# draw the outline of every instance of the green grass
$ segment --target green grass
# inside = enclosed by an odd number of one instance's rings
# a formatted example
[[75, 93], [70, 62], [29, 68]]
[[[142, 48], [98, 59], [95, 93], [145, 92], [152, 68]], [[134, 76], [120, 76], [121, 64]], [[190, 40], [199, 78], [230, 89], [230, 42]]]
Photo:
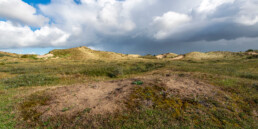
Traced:
[[0, 57], [9, 56], [9, 55], [4, 54], [0, 53]]
[[34, 59], [38, 59], [37, 56], [38, 55], [33, 55], [25, 54], [27, 55], [22, 55], [21, 58], [25, 58]]
[[2, 84], [7, 88], [14, 88], [26, 86], [39, 86], [54, 85], [52, 84], [57, 83], [58, 79], [57, 77], [52, 77], [41, 74], [30, 74], [28, 75], [19, 75], [12, 78], [9, 78], [2, 80]]
[[[234, 54], [234, 58], [207, 60], [191, 60], [171, 61], [151, 59], [152, 57], [147, 59], [135, 60], [107, 61], [99, 60], [76, 61], [66, 60], [37, 60], [23, 61], [3, 62], [4, 65], [0, 65], [0, 73], [4, 76], [8, 75], [8, 77], [0, 79], [0, 128], [15, 128], [17, 124], [21, 124], [21, 127], [26, 127], [24, 122], [17, 118], [22, 117], [31, 121], [27, 126], [33, 128], [37, 126], [41, 127], [58, 128], [62, 127], [85, 128], [257, 128], [257, 117], [254, 116], [253, 112], [258, 106], [258, 71], [257, 66], [258, 62], [257, 58], [249, 58], [245, 56], [236, 57]], [[85, 113], [89, 113], [91, 109], [86, 109], [72, 120], [62, 116], [53, 117], [47, 121], [42, 121], [38, 119], [40, 115], [34, 109], [38, 106], [46, 104], [51, 99], [43, 92], [37, 92], [29, 96], [25, 97], [25, 100], [19, 103], [24, 97], [16, 98], [22, 94], [25, 95], [31, 87], [38, 86], [65, 85], [79, 83], [97, 79], [102, 80], [108, 80], [131, 77], [135, 75], [139, 75], [144, 76], [145, 72], [149, 72], [154, 70], [168, 70], [172, 73], [182, 77], [197, 79], [213, 85], [223, 91], [223, 93], [219, 93], [213, 98], [207, 98], [200, 96], [194, 97], [190, 99], [181, 98], [168, 93], [167, 89], [162, 87], [162, 83], [152, 83], [142, 82], [139, 86], [137, 81], [134, 90], [125, 101], [128, 110], [106, 115], [97, 115], [93, 117], [85, 117]], [[17, 106], [19, 111], [23, 111], [20, 117], [16, 112]], [[66, 52], [62, 53], [57, 53], [58, 56], [66, 56]], [[70, 109], [68, 107], [63, 109], [64, 112]]]

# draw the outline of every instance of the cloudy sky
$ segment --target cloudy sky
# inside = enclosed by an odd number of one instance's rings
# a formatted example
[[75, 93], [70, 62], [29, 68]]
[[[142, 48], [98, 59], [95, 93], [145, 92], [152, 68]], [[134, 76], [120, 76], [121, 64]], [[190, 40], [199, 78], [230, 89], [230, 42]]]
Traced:
[[157, 54], [169, 52], [182, 53], [193, 51], [244, 51], [250, 48], [254, 49], [258, 49], [258, 0], [67, 0], [66, 0], [0, 0], [0, 50], [21, 53], [35, 53], [42, 54], [54, 48], [65, 48], [83, 46], [87, 46], [94, 49], [119, 52], [124, 53], [149, 54]]

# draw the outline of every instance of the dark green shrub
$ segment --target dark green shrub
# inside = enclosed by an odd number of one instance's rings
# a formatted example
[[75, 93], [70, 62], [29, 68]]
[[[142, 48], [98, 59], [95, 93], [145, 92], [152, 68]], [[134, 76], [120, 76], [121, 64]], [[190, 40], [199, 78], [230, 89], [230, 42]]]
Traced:
[[254, 52], [254, 50], [253, 49], [249, 49], [245, 52]]
[[258, 55], [250, 55], [252, 56], [248, 56], [247, 59], [258, 59]]

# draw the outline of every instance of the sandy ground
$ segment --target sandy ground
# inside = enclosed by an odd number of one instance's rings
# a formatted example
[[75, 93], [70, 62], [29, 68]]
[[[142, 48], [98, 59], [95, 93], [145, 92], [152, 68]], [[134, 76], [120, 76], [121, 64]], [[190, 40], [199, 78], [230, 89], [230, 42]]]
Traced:
[[173, 60], [180, 60], [184, 58], [184, 55], [179, 55], [181, 56], [178, 56], [174, 58], [171, 59]]
[[38, 107], [38, 111], [43, 112], [42, 119], [47, 119], [51, 117], [63, 115], [71, 117], [79, 112], [88, 111], [90, 115], [99, 114], [111, 113], [115, 112], [122, 111], [125, 107], [123, 102], [130, 93], [132, 88], [139, 85], [131, 84], [136, 80], [140, 80], [146, 83], [155, 83], [158, 81], [165, 85], [164, 86], [168, 88], [168, 91], [174, 94], [183, 98], [192, 98], [195, 96], [202, 96], [207, 97], [214, 96], [217, 90], [214, 86], [195, 80], [185, 77], [181, 77], [174, 75], [167, 74], [163, 73], [163, 75], [148, 75], [131, 79], [128, 79], [112, 81], [97, 82], [89, 84], [74, 85], [68, 86], [59, 87], [47, 91], [52, 98], [52, 99], [46, 106]]

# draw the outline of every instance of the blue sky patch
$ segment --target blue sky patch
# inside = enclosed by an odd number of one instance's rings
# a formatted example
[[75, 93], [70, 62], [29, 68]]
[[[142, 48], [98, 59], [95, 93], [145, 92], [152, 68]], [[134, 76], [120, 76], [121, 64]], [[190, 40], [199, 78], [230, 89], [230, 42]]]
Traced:
[[48, 4], [52, 1], [50, 0], [22, 0], [25, 2], [33, 6], [37, 5], [38, 4]]
[[77, 4], [81, 4], [81, 0], [75, 0], [73, 1]]

